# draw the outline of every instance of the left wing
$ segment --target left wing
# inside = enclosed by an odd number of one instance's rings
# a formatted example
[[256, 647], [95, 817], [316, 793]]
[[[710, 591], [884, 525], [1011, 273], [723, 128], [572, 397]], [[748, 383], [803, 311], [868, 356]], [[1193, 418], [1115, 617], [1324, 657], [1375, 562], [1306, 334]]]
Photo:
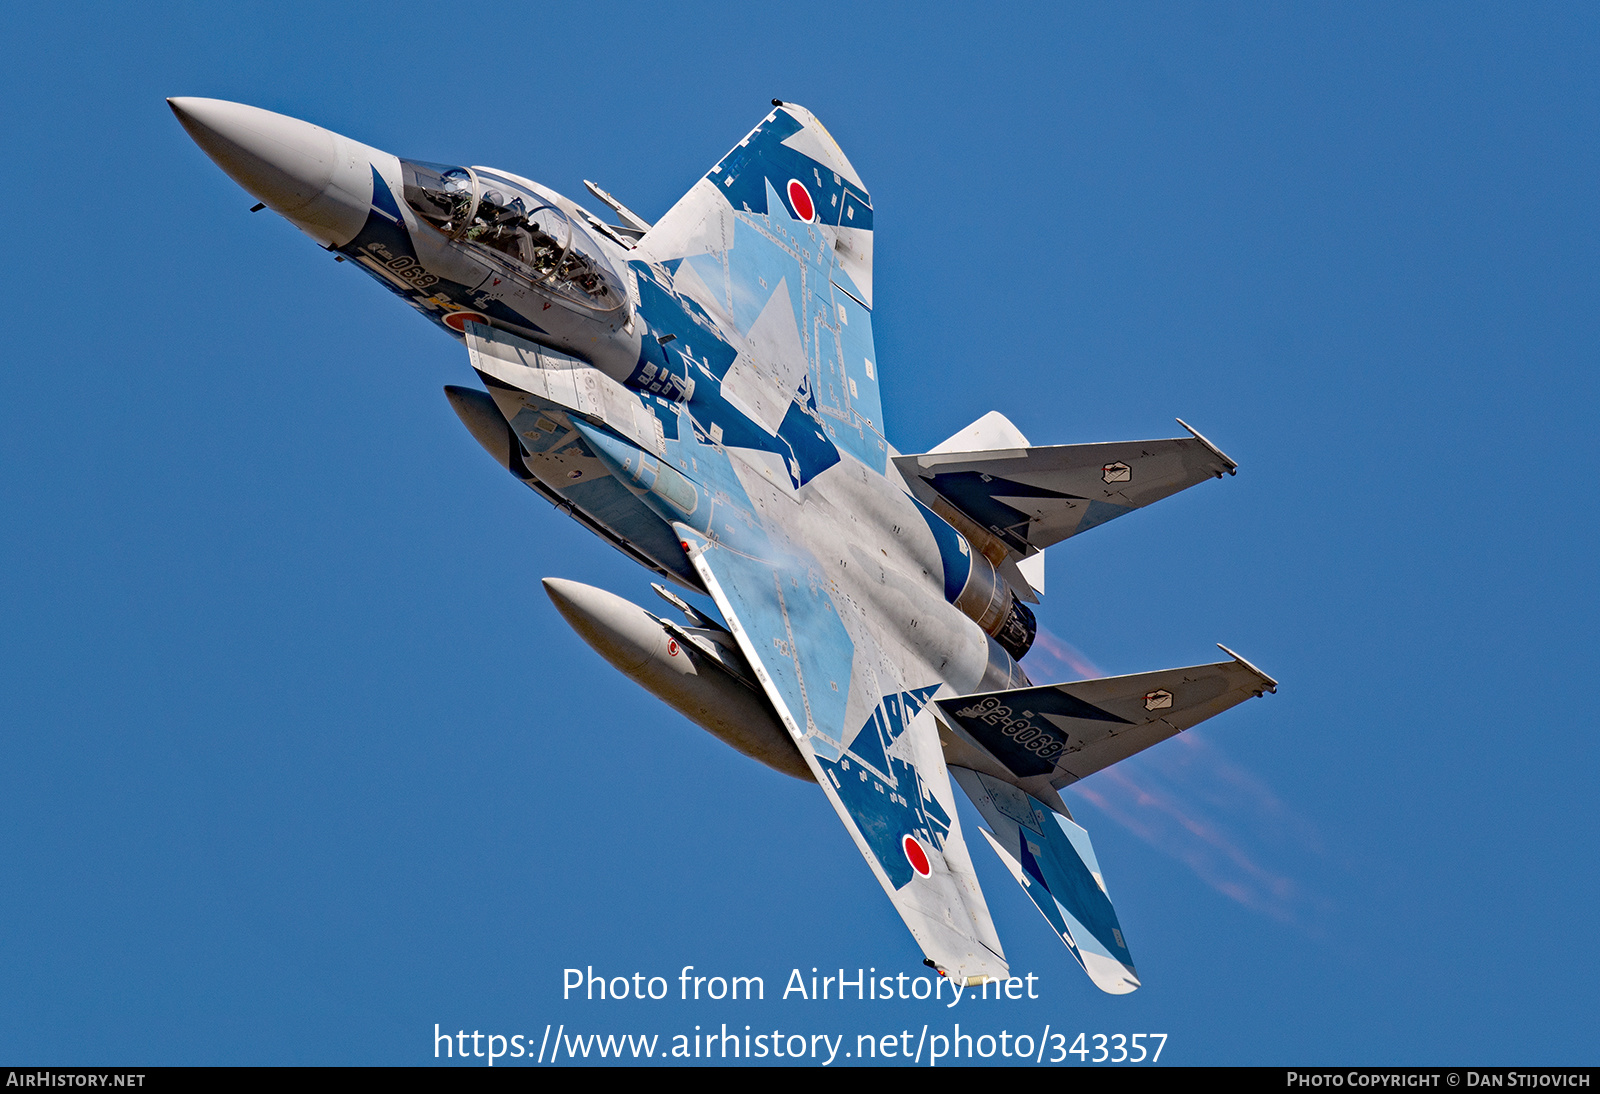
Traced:
[[960, 982], [1007, 977], [1008, 968], [960, 830], [941, 747], [928, 704], [940, 682], [909, 684], [893, 677], [894, 667], [859, 623], [847, 627], [816, 561], [794, 545], [777, 545], [763, 559], [705, 538], [684, 524], [676, 525], [688, 557], [713, 597], [762, 686], [854, 841], [932, 965]]
[[664, 284], [696, 313], [694, 323], [651, 332], [671, 339], [671, 355], [693, 357], [692, 374], [716, 377], [715, 392], [702, 382], [697, 412], [718, 443], [779, 453], [790, 463], [796, 487], [835, 462], [841, 449], [882, 473], [888, 453], [872, 324], [872, 204], [859, 175], [815, 116], [795, 103], [775, 103], [773, 109], [640, 239], [633, 264], [650, 321], [679, 306], [653, 311], [651, 302]]
[[764, 216], [777, 215], [824, 227], [833, 257], [831, 281], [870, 311], [873, 305], [872, 272], [873, 259], [871, 198], [855, 169], [823, 124], [805, 107], [774, 100], [774, 109], [655, 224], [646, 231], [639, 246], [662, 261], [722, 251], [732, 243], [727, 213], [733, 209]]

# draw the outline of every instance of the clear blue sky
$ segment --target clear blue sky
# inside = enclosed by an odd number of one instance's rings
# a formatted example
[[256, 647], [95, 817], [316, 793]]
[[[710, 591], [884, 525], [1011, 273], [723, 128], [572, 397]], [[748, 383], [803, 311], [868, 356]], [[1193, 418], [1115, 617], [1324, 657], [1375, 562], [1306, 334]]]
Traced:
[[[804, 5], [275, 5], [15, 6], [1, 51], [12, 297], [0, 378], [0, 1055], [5, 1063], [432, 1062], [432, 1030], [690, 1034], [694, 1025], [834, 1035], [920, 1029], [1169, 1033], [1164, 1063], [1597, 1062], [1595, 550], [1600, 21], [1592, 5], [1192, 4], [952, 8]], [[563, 625], [537, 579], [574, 577], [650, 604], [646, 575], [496, 469], [457, 422], [439, 388], [472, 380], [461, 349], [248, 198], [193, 146], [162, 103], [166, 95], [220, 96], [296, 115], [405, 156], [505, 166], [577, 197], [591, 177], [648, 218], [659, 215], [781, 96], [814, 109], [850, 155], [875, 198], [877, 334], [890, 438], [912, 452], [999, 408], [1039, 444], [1173, 435], [1181, 415], [1240, 461], [1239, 472], [1053, 549], [1035, 676], [1131, 672], [1209, 660], [1222, 640], [1282, 680], [1282, 688], [1084, 785], [1068, 802], [1092, 833], [1145, 987], [1125, 999], [1095, 991], [981, 841], [972, 850], [1015, 971], [1038, 975], [1040, 999], [971, 1009], [776, 1000], [792, 968], [918, 973], [920, 954], [819, 794], [742, 758], [619, 676]], [[561, 969], [589, 965], [607, 973], [764, 975], [761, 1004], [562, 1002]]]

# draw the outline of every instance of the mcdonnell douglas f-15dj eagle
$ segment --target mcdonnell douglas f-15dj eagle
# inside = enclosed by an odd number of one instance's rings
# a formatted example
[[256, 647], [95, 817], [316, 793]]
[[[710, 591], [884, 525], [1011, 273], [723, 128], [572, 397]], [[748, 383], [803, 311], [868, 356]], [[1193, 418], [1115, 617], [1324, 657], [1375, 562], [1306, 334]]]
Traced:
[[[500, 466], [666, 582], [654, 588], [676, 611], [661, 617], [602, 589], [550, 577], [543, 584], [561, 614], [607, 661], [745, 755], [820, 788], [925, 955], [927, 965], [966, 984], [1009, 971], [958, 820], [952, 776], [990, 827], [983, 835], [1098, 987], [1126, 994], [1140, 985], [1090, 841], [1057, 791], [1277, 685], [1243, 658], [1133, 675], [1038, 686], [1017, 663], [1033, 643], [1045, 548], [1237, 466], [1196, 431], [1171, 439], [1036, 447], [995, 411], [925, 453], [900, 454], [888, 441], [873, 334], [873, 204], [867, 187], [826, 129], [807, 109], [778, 100], [756, 126], [653, 225], [594, 184], [585, 185], [612, 213], [604, 219], [542, 185], [503, 170], [403, 159], [303, 121], [227, 101], [179, 97], [168, 102], [189, 135], [234, 180], [321, 245], [359, 266], [463, 345], [484, 388], [444, 389], [460, 420]], [[709, 596], [721, 619], [694, 608], [668, 585]]]

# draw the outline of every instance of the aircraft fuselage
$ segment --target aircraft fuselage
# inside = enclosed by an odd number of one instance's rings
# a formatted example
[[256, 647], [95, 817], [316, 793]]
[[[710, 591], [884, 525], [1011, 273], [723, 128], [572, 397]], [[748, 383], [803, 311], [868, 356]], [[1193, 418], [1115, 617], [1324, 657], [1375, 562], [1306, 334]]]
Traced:
[[581, 636], [621, 671], [744, 754], [819, 787], [934, 968], [971, 984], [1008, 970], [961, 833], [951, 781], [958, 781], [990, 827], [983, 834], [1098, 987], [1120, 995], [1140, 985], [1086, 833], [1073, 822], [1057, 791], [1277, 684], [1242, 658], [1151, 673], [1033, 686], [1017, 664], [1036, 634], [1030, 603], [1044, 590], [1044, 548], [1238, 466], [1202, 436], [1034, 447], [1006, 417], [993, 411], [925, 453], [897, 454], [886, 438], [873, 320], [873, 204], [863, 181], [818, 119], [803, 107], [773, 99], [773, 109], [652, 226], [591, 183], [585, 183], [623, 222], [612, 225], [543, 185], [498, 169], [406, 160], [293, 118], [215, 99], [168, 100], [190, 135], [238, 183], [341, 259], [353, 262], [463, 344], [485, 388], [446, 387], [446, 397], [474, 438], [503, 468], [642, 565], [713, 600], [720, 621], [658, 585], [688, 623], [671, 622], [608, 592], [557, 578], [544, 581], [552, 603]]

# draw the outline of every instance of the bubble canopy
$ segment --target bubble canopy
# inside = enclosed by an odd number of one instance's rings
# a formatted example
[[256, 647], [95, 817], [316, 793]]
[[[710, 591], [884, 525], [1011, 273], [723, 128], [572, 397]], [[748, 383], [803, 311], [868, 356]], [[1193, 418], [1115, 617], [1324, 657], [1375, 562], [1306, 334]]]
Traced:
[[540, 287], [594, 311], [610, 312], [624, 305], [626, 298], [621, 283], [592, 236], [556, 203], [497, 173], [469, 167], [451, 166], [402, 159], [404, 200], [419, 217], [452, 239], [489, 252], [498, 263]]

